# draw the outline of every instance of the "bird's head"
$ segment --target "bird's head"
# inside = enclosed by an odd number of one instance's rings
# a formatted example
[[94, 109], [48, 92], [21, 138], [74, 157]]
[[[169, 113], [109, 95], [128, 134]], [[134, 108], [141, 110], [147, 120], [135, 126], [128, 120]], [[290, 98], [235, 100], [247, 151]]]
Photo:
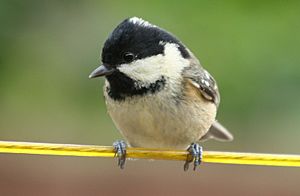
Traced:
[[100, 66], [91, 73], [89, 77], [93, 78], [101, 76], [105, 76], [111, 85], [119, 84], [126, 88], [125, 83], [130, 81], [136, 87], [146, 87], [164, 78], [175, 78], [179, 76], [184, 67], [188, 66], [188, 60], [190, 56], [188, 49], [174, 36], [170, 33], [142, 19], [135, 17], [126, 19], [115, 28], [106, 41], [102, 50], [102, 65]]

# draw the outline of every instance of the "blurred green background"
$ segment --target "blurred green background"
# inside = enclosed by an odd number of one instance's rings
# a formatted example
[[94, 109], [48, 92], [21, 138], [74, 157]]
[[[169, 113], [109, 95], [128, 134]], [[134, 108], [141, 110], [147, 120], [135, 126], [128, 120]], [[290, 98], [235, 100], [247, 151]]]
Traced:
[[[117, 24], [127, 17], [138, 16], [166, 29], [174, 34], [188, 46], [200, 60], [202, 64], [217, 80], [222, 98], [217, 118], [234, 133], [235, 140], [230, 143], [207, 142], [203, 145], [206, 150], [223, 150], [252, 152], [293, 153], [300, 154], [300, 101], [300, 1], [240, 1], [236, 0], [222, 1], [207, 0], [203, 1], [92, 1], [0, 0], [0, 140], [32, 141], [45, 142], [111, 145], [114, 140], [121, 137], [107, 114], [102, 94], [103, 80], [89, 80], [88, 75], [100, 62], [100, 51], [105, 39]], [[183, 163], [162, 161], [128, 161], [125, 171], [120, 171], [116, 166], [116, 161], [110, 159], [34, 156], [18, 155], [0, 155], [0, 195], [112, 195], [116, 194], [129, 195], [181, 195], [199, 193], [210, 195], [255, 195], [259, 194], [272, 195], [300, 195], [299, 182], [300, 170], [296, 168], [282, 168], [204, 164], [199, 172], [184, 173], [182, 169]]]

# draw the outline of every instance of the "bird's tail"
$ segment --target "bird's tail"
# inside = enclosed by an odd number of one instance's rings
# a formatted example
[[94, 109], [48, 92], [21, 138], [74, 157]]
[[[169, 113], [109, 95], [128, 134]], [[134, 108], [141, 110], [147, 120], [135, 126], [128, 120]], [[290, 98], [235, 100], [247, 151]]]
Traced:
[[233, 136], [226, 128], [217, 121], [215, 121], [212, 125], [209, 130], [200, 140], [200, 141], [204, 141], [210, 139], [214, 139], [219, 141], [223, 141], [227, 142], [228, 141], [232, 141], [234, 137]]

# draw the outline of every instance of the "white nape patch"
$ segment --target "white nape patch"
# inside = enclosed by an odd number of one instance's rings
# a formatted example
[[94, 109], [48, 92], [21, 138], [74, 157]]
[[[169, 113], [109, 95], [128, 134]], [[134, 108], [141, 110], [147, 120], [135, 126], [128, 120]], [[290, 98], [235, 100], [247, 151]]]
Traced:
[[137, 60], [129, 64], [124, 64], [120, 65], [119, 70], [133, 79], [138, 81], [137, 85], [142, 86], [147, 86], [159, 80], [163, 75], [167, 79], [171, 87], [173, 83], [179, 85], [182, 80], [182, 74], [181, 76], [182, 71], [185, 67], [189, 66], [189, 61], [181, 56], [178, 45], [174, 43], [165, 43], [164, 48], [164, 55], [160, 54], [142, 59]]
[[146, 21], [141, 18], [135, 17], [133, 17], [128, 20], [133, 23], [134, 24], [135, 24], [148, 27], [156, 27], [156, 26], [152, 24], [147, 21]]

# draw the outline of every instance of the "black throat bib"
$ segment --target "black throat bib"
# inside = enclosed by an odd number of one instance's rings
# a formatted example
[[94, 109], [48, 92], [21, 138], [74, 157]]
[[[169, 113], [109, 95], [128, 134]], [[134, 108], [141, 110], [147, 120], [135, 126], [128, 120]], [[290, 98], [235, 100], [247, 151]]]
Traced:
[[138, 81], [136, 81], [132, 79], [123, 73], [117, 71], [112, 74], [107, 76], [106, 77], [110, 85], [110, 86], [106, 88], [106, 90], [108, 94], [112, 99], [121, 101], [126, 99], [128, 97], [139, 96], [144, 95], [149, 93], [153, 94], [158, 92], [163, 89], [166, 83], [165, 77], [161, 76], [161, 78], [154, 82], [149, 84], [150, 85], [144, 86], [138, 85]]

